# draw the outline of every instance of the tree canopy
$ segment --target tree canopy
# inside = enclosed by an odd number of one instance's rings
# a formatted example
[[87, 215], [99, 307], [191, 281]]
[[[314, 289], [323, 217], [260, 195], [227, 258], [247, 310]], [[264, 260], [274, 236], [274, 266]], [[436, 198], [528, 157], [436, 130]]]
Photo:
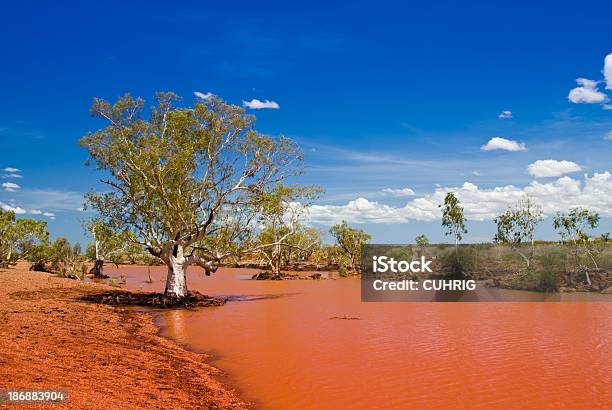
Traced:
[[187, 286], [174, 280], [184, 280], [184, 269], [191, 264], [202, 266], [208, 274], [214, 271], [222, 259], [248, 251], [259, 218], [272, 197], [278, 202], [292, 202], [302, 194], [300, 187], [287, 185], [279, 198], [278, 187], [292, 177], [301, 174], [303, 158], [300, 148], [286, 137], [274, 138], [255, 131], [255, 116], [247, 115], [242, 107], [229, 104], [214, 96], [188, 107], [175, 107], [178, 97], [173, 93], [157, 93], [157, 104], [145, 115], [144, 100], [126, 95], [113, 104], [101, 99], [95, 99], [91, 108], [92, 116], [108, 121], [106, 127], [83, 137], [80, 144], [88, 150], [95, 165], [109, 177], [102, 181], [110, 187], [110, 192], [89, 194], [88, 202], [99, 214], [106, 225], [117, 230], [128, 229], [133, 232], [135, 239], [153, 255], [161, 258], [170, 267], [166, 293], [183, 296]]
[[[542, 219], [543, 213], [541, 207], [535, 203], [530, 197], [525, 196], [515, 205], [494, 219], [497, 226], [497, 232], [494, 237], [494, 242], [506, 244], [510, 245], [511, 249], [523, 258], [527, 268], [530, 269], [532, 259], [534, 255], [535, 247], [534, 243], [536, 226]], [[526, 245], [528, 249], [525, 253], [523, 249]]]
[[14, 263], [18, 257], [27, 255], [37, 243], [47, 241], [49, 236], [47, 229], [47, 223], [44, 221], [39, 221], [28, 218], [17, 218], [14, 212], [10, 210], [6, 211], [0, 208], [0, 266], [7, 266]]
[[343, 251], [348, 259], [348, 268], [355, 272], [359, 272], [361, 261], [361, 247], [367, 243], [371, 238], [371, 236], [361, 229], [354, 228], [349, 226], [346, 221], [341, 222], [343, 223], [332, 226], [329, 233], [335, 238], [338, 245]]
[[455, 194], [449, 191], [445, 197], [443, 204], [439, 205], [442, 210], [442, 226], [447, 228], [446, 235], [453, 235], [455, 239], [455, 251], [458, 252], [458, 242], [462, 240], [462, 235], [468, 232], [465, 226], [464, 210]]

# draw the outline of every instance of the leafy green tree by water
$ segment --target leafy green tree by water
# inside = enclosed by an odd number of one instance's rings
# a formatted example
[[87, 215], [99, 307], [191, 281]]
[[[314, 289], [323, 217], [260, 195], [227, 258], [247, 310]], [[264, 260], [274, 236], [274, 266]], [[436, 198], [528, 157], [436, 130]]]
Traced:
[[537, 225], [542, 219], [543, 214], [540, 206], [534, 203], [530, 197], [525, 196], [515, 205], [494, 219], [497, 226], [497, 232], [494, 238], [494, 242], [509, 245], [513, 251], [519, 255], [524, 260], [527, 270], [531, 270], [531, 264], [535, 250], [535, 230]]
[[[598, 228], [600, 217], [598, 213], [579, 207], [575, 207], [568, 214], [559, 212], [554, 219], [553, 225], [561, 237], [564, 244], [570, 245], [573, 249], [574, 258], [578, 267], [584, 270], [587, 283], [591, 286], [591, 282], [588, 271], [587, 266], [581, 262], [581, 255], [586, 256], [592, 263], [595, 269], [599, 269], [596, 258], [598, 251], [597, 243], [593, 240], [593, 236], [587, 231]], [[606, 234], [601, 237], [599, 242], [603, 243], [604, 248], [608, 240], [608, 235]]]
[[367, 243], [372, 237], [364, 231], [360, 229], [350, 227], [344, 220], [342, 223], [332, 226], [329, 233], [336, 239], [336, 242], [345, 254], [348, 264], [349, 269], [354, 272], [359, 272], [361, 255], [361, 247]]
[[[165, 295], [181, 298], [187, 294], [186, 270], [190, 265], [199, 265], [208, 274], [213, 273], [224, 259], [276, 245], [272, 243], [253, 245], [263, 204], [286, 179], [301, 174], [303, 157], [299, 148], [292, 140], [282, 137], [274, 138], [255, 131], [255, 116], [247, 115], [242, 107], [229, 104], [214, 96], [184, 108], [175, 106], [178, 97], [172, 93], [158, 93], [157, 102], [148, 115], [143, 114], [144, 100], [125, 95], [114, 104], [95, 98], [91, 110], [93, 116], [107, 121], [106, 127], [83, 137], [80, 144], [88, 150], [92, 160], [109, 177], [104, 181], [111, 191], [104, 193], [91, 193], [88, 198], [89, 205], [98, 212], [105, 224], [115, 230], [130, 229], [136, 241], [152, 255], [161, 259], [168, 267]], [[295, 186], [284, 192], [282, 201], [290, 203], [300, 195]]]
[[87, 246], [86, 255], [88, 259], [94, 262], [94, 265], [89, 272], [96, 277], [104, 277], [104, 263], [107, 261], [119, 263], [124, 254], [135, 253], [139, 251], [133, 246], [137, 243], [133, 233], [127, 229], [121, 230], [116, 230], [105, 224], [103, 220], [99, 218], [94, 218], [89, 220], [86, 227], [88, 232], [92, 234], [94, 241]]
[[34, 247], [39, 243], [47, 241], [49, 234], [47, 230], [47, 222], [26, 218], [17, 218], [14, 212], [10, 210], [6, 211], [0, 208], [0, 266], [6, 267], [15, 263], [19, 257], [23, 257], [27, 258], [31, 253]]
[[[258, 253], [270, 267], [275, 274], [281, 274], [281, 268], [289, 263], [292, 255], [299, 251], [306, 252], [318, 242], [316, 240], [311, 243], [305, 243], [307, 229], [299, 222], [306, 209], [304, 202], [309, 203], [317, 197], [320, 189], [313, 187], [290, 187], [280, 184], [261, 202], [261, 213], [260, 220], [262, 228], [257, 237], [257, 245], [263, 245], [259, 248]], [[291, 203], [284, 200], [289, 195], [300, 196], [301, 204]], [[275, 246], [264, 246], [272, 242]]]
[[464, 210], [455, 194], [449, 191], [445, 197], [443, 204], [439, 205], [442, 210], [442, 226], [448, 230], [444, 233], [447, 235], [453, 235], [455, 242], [455, 254], [458, 258], [458, 244], [462, 239], [462, 235], [468, 232], [465, 226]]

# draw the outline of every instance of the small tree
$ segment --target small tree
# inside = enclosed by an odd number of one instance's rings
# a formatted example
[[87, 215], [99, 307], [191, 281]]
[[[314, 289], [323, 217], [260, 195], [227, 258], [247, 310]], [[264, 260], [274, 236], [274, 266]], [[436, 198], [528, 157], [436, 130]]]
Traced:
[[[599, 223], [599, 214], [579, 207], [573, 209], [567, 214], [558, 212], [552, 224], [562, 238], [563, 243], [569, 244], [573, 247], [575, 260], [578, 267], [584, 270], [587, 283], [591, 286], [591, 282], [588, 271], [587, 266], [582, 264], [580, 256], [582, 251], [591, 260], [595, 269], [599, 269], [595, 257], [597, 252], [591, 235], [588, 230], [597, 228]], [[602, 235], [602, 241], [607, 243], [607, 235]]]
[[465, 226], [465, 222], [464, 213], [459, 201], [455, 194], [450, 192], [445, 196], [444, 203], [438, 206], [442, 209], [442, 226], [447, 228], [446, 235], [452, 235], [455, 240], [455, 254], [458, 259], [458, 244], [462, 239], [462, 235], [468, 232]]
[[525, 263], [528, 271], [531, 267], [531, 264], [535, 250], [534, 238], [536, 226], [542, 219], [543, 214], [541, 207], [534, 203], [530, 197], [525, 196], [514, 206], [494, 219], [497, 226], [497, 232], [493, 239], [497, 243], [508, 244], [514, 252], [521, 256]]
[[359, 272], [361, 260], [361, 247], [367, 243], [372, 237], [361, 229], [349, 227], [345, 220], [343, 223], [332, 226], [329, 233], [335, 238], [338, 245], [343, 251], [348, 260], [349, 268], [354, 272]]
[[423, 248], [429, 245], [429, 241], [426, 235], [425, 234], [421, 234], [415, 238], [415, 241], [417, 245], [418, 246], [422, 248]]
[[107, 225], [100, 218], [94, 218], [89, 221], [87, 225], [87, 229], [93, 236], [94, 242], [89, 244], [87, 248], [86, 255], [88, 259], [94, 262], [94, 266], [90, 269], [89, 273], [100, 278], [106, 277], [103, 270], [105, 261], [108, 260], [117, 264], [121, 261], [123, 254], [131, 251], [135, 252], [139, 251], [134, 246], [136, 239], [131, 231], [125, 230], [118, 231]]
[[[99, 169], [106, 172], [109, 178], [102, 181], [109, 186], [110, 192], [89, 194], [89, 203], [99, 213], [105, 224], [115, 230], [130, 230], [138, 242], [152, 255], [161, 259], [168, 267], [165, 295], [173, 297], [184, 297], [187, 293], [186, 271], [190, 265], [199, 265], [208, 275], [215, 271], [223, 260], [277, 244], [271, 243], [253, 246], [257, 220], [268, 195], [286, 179], [301, 173], [303, 157], [298, 146], [286, 137], [274, 138], [261, 134], [254, 129], [255, 117], [245, 114], [244, 108], [228, 104], [216, 97], [198, 101], [193, 107], [179, 108], [174, 106], [177, 96], [172, 93], [158, 93], [156, 106], [151, 109], [149, 117], [143, 114], [144, 101], [125, 95], [114, 104], [95, 98], [91, 110], [93, 115], [108, 122], [107, 127], [83, 137], [81, 142]], [[294, 189], [289, 189], [282, 201], [291, 202], [294, 198]]]
[[421, 234], [415, 238], [416, 245], [418, 246], [420, 255], [424, 255], [425, 248], [429, 245], [429, 241], [426, 235], [425, 234]]
[[283, 253], [284, 264], [288, 265], [292, 263], [297, 263], [310, 260], [314, 253], [321, 248], [322, 244], [321, 235], [320, 231], [316, 228], [304, 226], [302, 224], [298, 224], [296, 231], [289, 239], [288, 245]]
[[[266, 262], [275, 274], [280, 274], [282, 266], [288, 264], [293, 249], [305, 251], [310, 245], [300, 244], [298, 240], [300, 232], [303, 228], [299, 221], [306, 208], [303, 204], [290, 203], [285, 200], [289, 195], [298, 196], [304, 201], [310, 202], [315, 199], [320, 189], [312, 187], [292, 188], [280, 184], [277, 188], [262, 199], [260, 215], [260, 223], [263, 227], [257, 236], [258, 253]], [[275, 246], [265, 246], [270, 243]]]
[[27, 258], [38, 243], [46, 241], [49, 235], [47, 229], [47, 223], [44, 221], [37, 221], [33, 219], [25, 218], [16, 218], [14, 211], [6, 211], [0, 208], [0, 266], [5, 267], [12, 265], [16, 262], [19, 257], [23, 257]]
[[81, 268], [81, 260], [80, 255], [81, 249], [78, 243], [73, 246], [70, 244], [69, 240], [63, 237], [58, 237], [56, 240], [49, 244], [44, 244], [48, 249], [43, 252], [44, 256], [49, 259], [45, 261], [50, 263], [51, 271], [59, 273], [59, 275], [72, 278], [83, 279]]

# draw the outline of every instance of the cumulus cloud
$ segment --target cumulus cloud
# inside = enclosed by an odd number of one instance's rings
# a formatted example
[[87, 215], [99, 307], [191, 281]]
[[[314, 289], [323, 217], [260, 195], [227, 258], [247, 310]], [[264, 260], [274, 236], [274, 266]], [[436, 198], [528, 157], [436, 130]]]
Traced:
[[6, 172], [13, 173], [20, 172], [20, 169], [19, 169], [12, 167], [7, 167], [2, 170]]
[[400, 189], [387, 188], [383, 189], [382, 192], [389, 195], [397, 197], [410, 196], [414, 195], [415, 193], [413, 190], [408, 187]]
[[257, 99], [253, 99], [250, 101], [243, 101], [243, 106], [244, 106], [251, 109], [279, 109], [280, 107], [278, 103], [274, 101], [269, 100], [261, 101]]
[[498, 150], [517, 151], [526, 151], [527, 149], [524, 143], [506, 139], [501, 137], [492, 137], [485, 145], [481, 146], [481, 150], [486, 151]]
[[605, 134], [604, 139], [607, 140], [612, 140], [612, 131], [609, 131], [609, 132]]
[[16, 214], [24, 214], [27, 212], [26, 210], [22, 208], [17, 206], [13, 206], [2, 202], [0, 202], [0, 208], [1, 208], [5, 211], [11, 211], [15, 213]]
[[509, 119], [513, 118], [513, 116], [512, 112], [508, 110], [503, 110], [498, 116], [498, 118], [503, 119]]
[[538, 160], [528, 166], [528, 173], [535, 177], [556, 177], [575, 172], [580, 171], [581, 167], [577, 164], [571, 161], [561, 160], [562, 161], [552, 160]]
[[598, 82], [584, 78], [578, 78], [576, 81], [580, 87], [573, 88], [568, 95], [568, 100], [573, 103], [599, 104], [607, 101], [608, 99], [606, 95], [598, 90]]
[[604, 67], [603, 72], [606, 83], [606, 89], [608, 90], [612, 90], [612, 52], [605, 57], [604, 63]]
[[205, 93], [199, 92], [198, 91], [194, 92], [194, 94], [195, 96], [201, 99], [206, 100], [212, 97], [213, 95], [213, 94], [209, 92]]
[[23, 215], [27, 214], [32, 215], [38, 215], [47, 217], [50, 219], [55, 219], [55, 214], [51, 212], [44, 212], [39, 209], [35, 209], [27, 210], [13, 203], [9, 204], [0, 202], [0, 208], [6, 211], [12, 211], [18, 215]]
[[9, 173], [11, 174], [6, 174], [0, 175], [0, 177], [5, 179], [10, 178], [22, 178], [22, 175], [17, 174], [13, 173]]
[[612, 175], [608, 172], [594, 174], [591, 178], [585, 174], [582, 181], [565, 176], [548, 183], [533, 182], [522, 188], [509, 185], [487, 189], [483, 189], [472, 183], [466, 181], [461, 187], [437, 187], [434, 192], [412, 200], [402, 207], [395, 207], [360, 197], [343, 205], [314, 205], [309, 208], [307, 216], [310, 222], [326, 225], [331, 225], [345, 220], [350, 223], [379, 223], [383, 224], [404, 223], [414, 220], [427, 221], [439, 219], [441, 214], [438, 205], [442, 203], [447, 192], [455, 192], [464, 208], [466, 217], [471, 220], [491, 220], [516, 202], [527, 193], [543, 208], [545, 215], [553, 215], [559, 211], [566, 211], [577, 206], [582, 206], [590, 209], [605, 217], [612, 217]]
[[5, 182], [7, 183], [2, 183], [1, 185], [4, 190], [8, 192], [14, 192], [19, 189], [21, 188], [21, 186], [17, 184], [10, 182]]

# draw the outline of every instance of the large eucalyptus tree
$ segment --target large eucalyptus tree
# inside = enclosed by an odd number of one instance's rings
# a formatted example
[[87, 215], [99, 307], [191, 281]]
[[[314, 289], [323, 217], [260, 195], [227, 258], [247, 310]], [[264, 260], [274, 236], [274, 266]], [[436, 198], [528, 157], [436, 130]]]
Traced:
[[[99, 213], [105, 224], [117, 230], [130, 229], [137, 241], [168, 266], [165, 295], [181, 297], [187, 294], [186, 270], [191, 265], [199, 265], [209, 275], [216, 270], [223, 259], [276, 244], [254, 244], [254, 233], [264, 204], [269, 204], [271, 193], [276, 199], [279, 185], [285, 186], [287, 179], [301, 173], [303, 157], [298, 146], [288, 138], [273, 138], [254, 130], [255, 117], [246, 114], [243, 108], [229, 104], [214, 96], [185, 108], [174, 106], [177, 96], [172, 93], [158, 93], [156, 106], [146, 115], [143, 100], [126, 95], [113, 104], [101, 99], [95, 99], [91, 108], [92, 116], [108, 121], [106, 127], [83, 137], [81, 142], [99, 169], [106, 172], [108, 178], [102, 181], [110, 188], [108, 192], [88, 194], [88, 203]], [[291, 202], [302, 192], [301, 187], [294, 187], [276, 200]]]

